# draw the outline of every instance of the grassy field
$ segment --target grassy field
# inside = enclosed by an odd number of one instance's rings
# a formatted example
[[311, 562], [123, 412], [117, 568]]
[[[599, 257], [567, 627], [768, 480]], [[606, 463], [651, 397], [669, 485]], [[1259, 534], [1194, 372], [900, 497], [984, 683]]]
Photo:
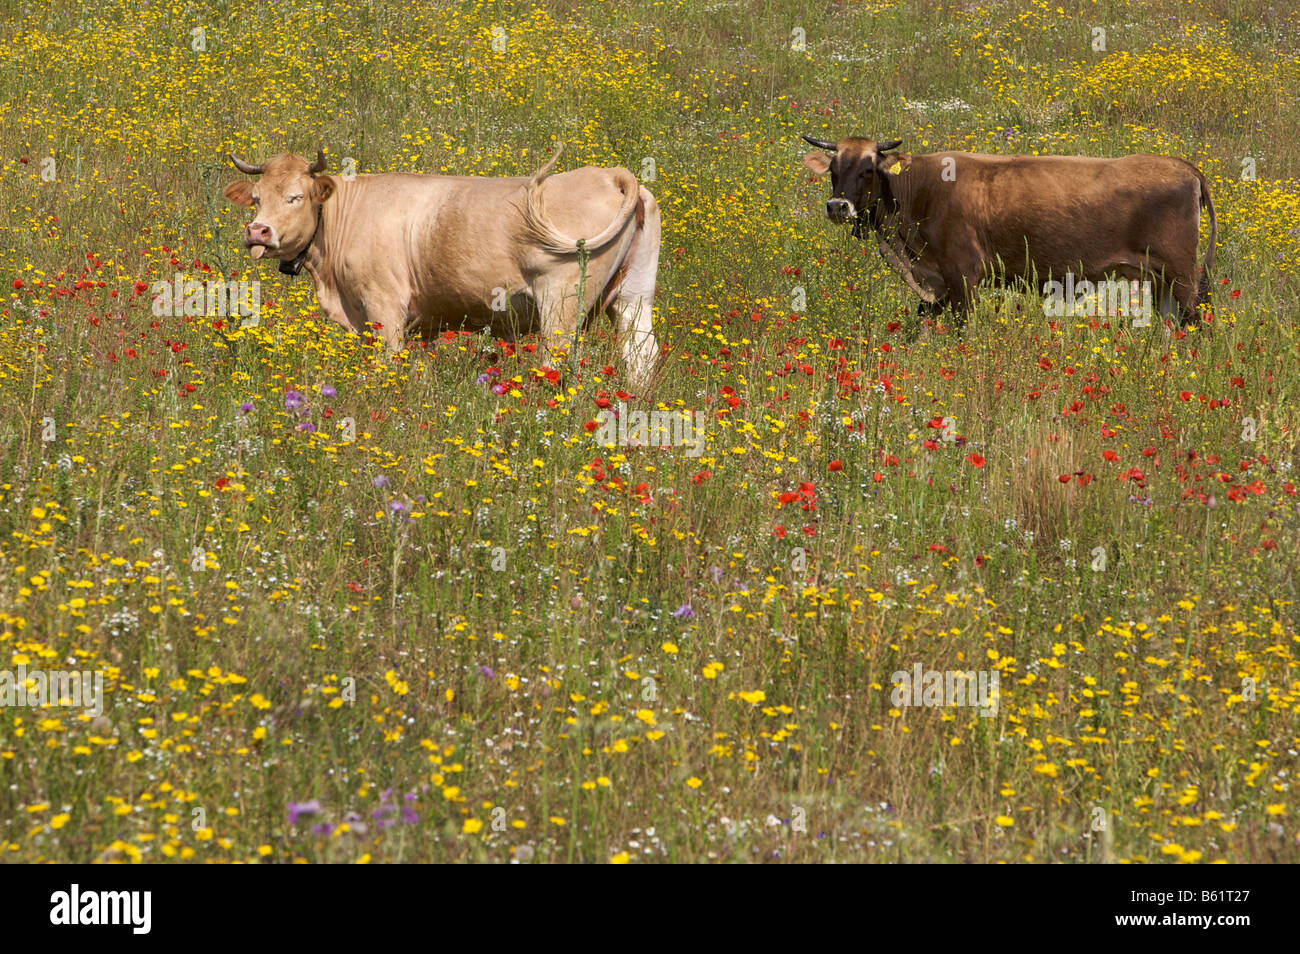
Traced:
[[[104, 712], [12, 706], [0, 721], [0, 856], [10, 861], [516, 861], [1300, 862], [1297, 457], [1300, 452], [1300, 26], [1283, 4], [1236, 2], [590, 2], [149, 3], [5, 4], [0, 32], [0, 667], [103, 674]], [[655, 325], [667, 357], [652, 392], [632, 394], [604, 322], [581, 341], [577, 373], [546, 375], [529, 350], [459, 333], [391, 357], [322, 318], [309, 282], [249, 261], [238, 239], [248, 214], [220, 198], [237, 174], [223, 158], [326, 151], [363, 172], [529, 173], [560, 141], [563, 168], [618, 163], [639, 174], [663, 207], [664, 235]], [[828, 186], [803, 169], [801, 134], [903, 139], [902, 151], [1178, 155], [1208, 176], [1220, 219], [1212, 314], [1189, 330], [1046, 316], [1034, 292], [984, 296], [963, 332], [915, 317], [915, 299], [875, 252], [823, 218]], [[177, 277], [261, 279], [261, 324], [153, 315], [151, 285]], [[600, 445], [587, 425], [616, 404], [703, 413], [704, 450]], [[892, 674], [922, 670], [997, 672], [997, 709], [896, 705]]]

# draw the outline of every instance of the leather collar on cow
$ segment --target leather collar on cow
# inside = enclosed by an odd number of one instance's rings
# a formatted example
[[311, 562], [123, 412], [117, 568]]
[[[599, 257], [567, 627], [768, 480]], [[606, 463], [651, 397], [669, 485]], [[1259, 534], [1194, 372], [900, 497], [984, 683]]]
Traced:
[[317, 204], [317, 218], [316, 227], [311, 238], [300, 253], [291, 261], [281, 261], [278, 268], [281, 273], [292, 276], [296, 276], [300, 273], [308, 252], [320, 231], [323, 208], [323, 204]]

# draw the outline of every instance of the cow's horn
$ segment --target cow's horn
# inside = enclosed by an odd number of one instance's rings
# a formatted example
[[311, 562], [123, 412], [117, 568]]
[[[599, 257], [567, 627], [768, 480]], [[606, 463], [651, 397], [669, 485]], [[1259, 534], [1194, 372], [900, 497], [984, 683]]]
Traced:
[[244, 161], [232, 154], [228, 154], [228, 157], [236, 168], [240, 171], [248, 175], [256, 175], [263, 173], [263, 166], [260, 164], [251, 164]]
[[811, 145], [833, 152], [837, 150], [837, 143], [821, 140], [802, 134], [802, 138]]
[[326, 157], [323, 148], [318, 150], [317, 156], [314, 162], [308, 167], [308, 172], [313, 175], [324, 171], [326, 167]]
[[894, 149], [901, 145], [902, 141], [900, 138], [886, 142], [877, 144], [877, 153], [883, 153]]

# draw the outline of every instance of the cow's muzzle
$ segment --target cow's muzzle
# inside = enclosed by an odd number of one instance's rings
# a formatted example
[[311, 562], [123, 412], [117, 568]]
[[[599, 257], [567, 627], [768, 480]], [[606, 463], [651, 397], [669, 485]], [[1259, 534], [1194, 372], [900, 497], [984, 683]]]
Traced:
[[253, 259], [259, 259], [267, 252], [275, 250], [279, 247], [279, 241], [276, 237], [276, 231], [268, 225], [264, 225], [259, 222], [252, 222], [244, 227], [244, 245]]
[[826, 206], [826, 213], [829, 220], [836, 222], [844, 222], [852, 218], [856, 213], [854, 205], [850, 200], [840, 197], [829, 199]]
[[255, 259], [259, 259], [269, 249], [276, 247], [278, 243], [275, 237], [274, 231], [270, 226], [255, 222], [247, 225], [244, 231], [244, 245], [249, 248], [251, 256]]

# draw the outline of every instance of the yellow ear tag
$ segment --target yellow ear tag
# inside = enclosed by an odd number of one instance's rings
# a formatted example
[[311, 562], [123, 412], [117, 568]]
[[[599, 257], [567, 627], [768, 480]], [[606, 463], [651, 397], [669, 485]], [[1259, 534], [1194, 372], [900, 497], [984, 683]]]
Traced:
[[901, 161], [896, 160], [893, 165], [887, 168], [887, 172], [896, 175], [902, 170], [902, 165]]

